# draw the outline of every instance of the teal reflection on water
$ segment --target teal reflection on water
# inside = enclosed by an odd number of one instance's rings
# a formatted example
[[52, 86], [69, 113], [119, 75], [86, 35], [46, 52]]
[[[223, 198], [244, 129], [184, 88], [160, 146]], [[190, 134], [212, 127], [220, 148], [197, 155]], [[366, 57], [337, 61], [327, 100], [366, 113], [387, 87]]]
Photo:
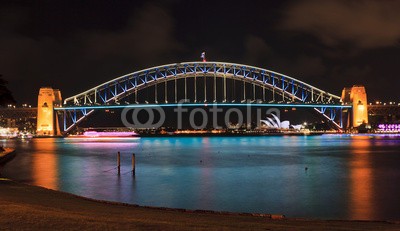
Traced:
[[[7, 141], [7, 145], [17, 147], [18, 157], [3, 169], [3, 173], [9, 177], [18, 180], [94, 198], [142, 205], [194, 209], [202, 209], [224, 211], [269, 213], [284, 214], [291, 217], [308, 217], [338, 219], [400, 219], [399, 199], [400, 187], [393, 183], [400, 179], [400, 138], [396, 136], [379, 136], [324, 135], [316, 136], [222, 137], [148, 138], [143, 138], [130, 142], [68, 142], [63, 139], [33, 139], [27, 143], [16, 141]], [[116, 173], [117, 151], [121, 153], [121, 174]], [[136, 175], [132, 176], [131, 157], [136, 154]]]

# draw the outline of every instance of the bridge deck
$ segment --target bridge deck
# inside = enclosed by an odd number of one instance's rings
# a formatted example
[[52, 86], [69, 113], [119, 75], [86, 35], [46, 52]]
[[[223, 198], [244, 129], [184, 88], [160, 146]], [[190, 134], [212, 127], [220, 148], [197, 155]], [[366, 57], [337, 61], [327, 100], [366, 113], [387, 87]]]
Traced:
[[57, 107], [53, 109], [58, 110], [68, 110], [91, 109], [111, 109], [126, 108], [161, 107], [175, 107], [179, 106], [186, 107], [210, 107], [214, 106], [229, 107], [282, 107], [305, 108], [319, 108], [323, 107], [336, 108], [352, 108], [352, 105], [324, 104], [309, 104], [287, 103], [280, 103], [282, 104], [276, 103], [169, 103], [167, 104], [132, 104], [110, 105], [93, 105], [75, 106], [71, 106]]

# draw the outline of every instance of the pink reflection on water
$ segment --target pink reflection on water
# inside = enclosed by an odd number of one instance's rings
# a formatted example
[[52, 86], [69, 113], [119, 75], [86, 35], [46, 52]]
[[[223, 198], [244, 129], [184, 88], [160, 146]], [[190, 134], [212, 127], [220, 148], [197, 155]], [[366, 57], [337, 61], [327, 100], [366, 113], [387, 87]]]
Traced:
[[108, 132], [102, 131], [104, 132], [98, 131], [85, 131], [83, 134], [83, 136], [94, 137], [127, 137], [138, 136], [138, 134], [132, 131], [128, 132], [120, 131]]
[[90, 148], [104, 148], [104, 150], [108, 149], [112, 149], [117, 151], [120, 149], [133, 148], [138, 146], [140, 144], [137, 142], [105, 142], [85, 141], [80, 141], [78, 142], [71, 142], [71, 146], [72, 145], [76, 147], [82, 147], [82, 148], [90, 150]]

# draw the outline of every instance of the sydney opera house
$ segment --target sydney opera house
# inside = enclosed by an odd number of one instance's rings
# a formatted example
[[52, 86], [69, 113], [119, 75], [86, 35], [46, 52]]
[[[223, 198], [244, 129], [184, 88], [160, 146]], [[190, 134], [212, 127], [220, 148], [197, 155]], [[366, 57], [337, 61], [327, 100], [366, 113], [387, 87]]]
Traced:
[[261, 129], [265, 129], [284, 130], [291, 130], [291, 129], [295, 130], [299, 130], [303, 129], [303, 125], [299, 124], [300, 125], [290, 125], [290, 121], [287, 120], [283, 121], [280, 120], [279, 117], [272, 113], [271, 112], [271, 117], [268, 117], [264, 120], [260, 120], [261, 124], [260, 123]]

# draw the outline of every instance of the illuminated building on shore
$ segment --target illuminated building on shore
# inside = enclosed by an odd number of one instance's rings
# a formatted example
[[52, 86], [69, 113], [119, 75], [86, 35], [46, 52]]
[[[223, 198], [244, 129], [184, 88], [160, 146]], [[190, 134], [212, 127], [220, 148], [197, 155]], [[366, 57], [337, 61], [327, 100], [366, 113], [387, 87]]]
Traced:
[[377, 127], [377, 132], [380, 133], [378, 132], [391, 133], [400, 133], [400, 124], [379, 124]]

